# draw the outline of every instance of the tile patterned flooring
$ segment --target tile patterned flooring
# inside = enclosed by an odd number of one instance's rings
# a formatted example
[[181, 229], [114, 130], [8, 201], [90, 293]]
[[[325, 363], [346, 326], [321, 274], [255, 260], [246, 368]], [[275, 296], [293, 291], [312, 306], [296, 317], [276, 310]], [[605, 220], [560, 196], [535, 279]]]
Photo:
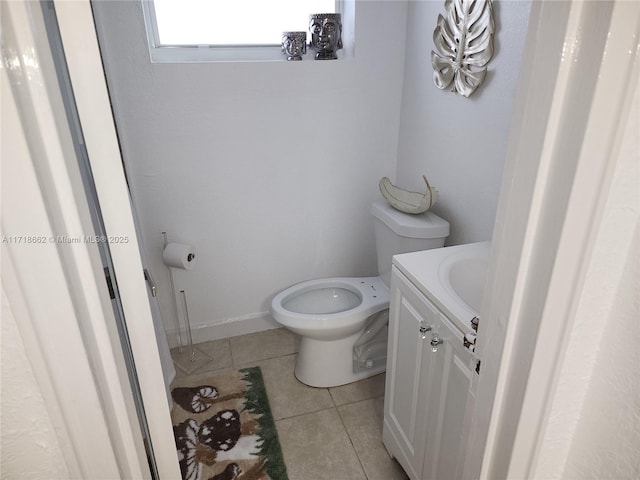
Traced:
[[[257, 365], [261, 368], [290, 480], [408, 480], [407, 476], [397, 462], [389, 456], [382, 442], [384, 373], [355, 383], [333, 388], [313, 388], [300, 383], [293, 374], [298, 346], [298, 338], [286, 329], [277, 329], [198, 344], [196, 348], [210, 356], [214, 360], [190, 374], [188, 378], [205, 377], [214, 372]], [[187, 376], [178, 369], [175, 384]]]

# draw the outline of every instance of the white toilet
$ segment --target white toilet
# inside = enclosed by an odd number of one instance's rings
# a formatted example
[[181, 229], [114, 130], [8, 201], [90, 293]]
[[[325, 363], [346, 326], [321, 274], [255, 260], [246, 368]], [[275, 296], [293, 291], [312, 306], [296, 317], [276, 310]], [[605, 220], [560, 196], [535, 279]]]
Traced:
[[375, 218], [375, 230], [379, 277], [327, 278], [299, 283], [281, 292], [273, 298], [271, 309], [272, 316], [280, 324], [301, 336], [301, 341], [295, 371], [296, 378], [305, 384], [316, 387], [330, 387], [350, 383], [385, 371], [390, 278], [391, 272], [392, 256], [396, 254], [442, 247], [449, 232], [449, 223], [430, 212], [418, 215], [409, 215], [394, 209], [383, 199], [373, 202], [371, 212]]

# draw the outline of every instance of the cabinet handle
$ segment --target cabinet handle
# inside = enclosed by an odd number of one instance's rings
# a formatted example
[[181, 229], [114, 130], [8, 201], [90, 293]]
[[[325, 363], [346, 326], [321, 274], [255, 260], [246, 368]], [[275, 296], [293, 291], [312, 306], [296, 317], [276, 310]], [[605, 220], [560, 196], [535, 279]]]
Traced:
[[423, 320], [420, 324], [419, 331], [422, 339], [426, 339], [426, 333], [432, 330], [432, 328], [429, 324], [428, 326]]
[[438, 351], [438, 345], [442, 344], [443, 342], [443, 340], [439, 337], [436, 335], [434, 335], [431, 340], [430, 342], [431, 346], [431, 349], [434, 353]]

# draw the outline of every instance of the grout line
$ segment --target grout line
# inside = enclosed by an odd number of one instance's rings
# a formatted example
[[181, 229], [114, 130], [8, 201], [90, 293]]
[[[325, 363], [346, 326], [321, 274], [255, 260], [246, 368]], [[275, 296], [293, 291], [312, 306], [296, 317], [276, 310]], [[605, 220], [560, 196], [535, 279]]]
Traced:
[[358, 460], [362, 472], [364, 476], [365, 480], [368, 480], [369, 478], [366, 472], [364, 465], [356, 448], [351, 437], [338, 408], [335, 406], [329, 408], [321, 409], [310, 412], [303, 413], [289, 417], [278, 419], [274, 419], [275, 423], [304, 416], [305, 415], [322, 412], [323, 411], [335, 410], [346, 435], [351, 446]]
[[336, 405], [337, 408], [348, 406], [367, 401], [374, 400], [385, 396], [382, 394], [380, 395], [373, 395], [373, 396], [360, 399], [346, 403], [340, 404], [341, 405]]
[[368, 480], [369, 478], [366, 471], [364, 464], [356, 447], [349, 431], [344, 421], [344, 419], [338, 408], [336, 408], [339, 418], [355, 454], [361, 467], [364, 477]]
[[306, 415], [317, 413], [324, 411], [335, 409], [337, 410], [337, 409], [334, 405], [333, 407], [323, 408], [307, 412], [301, 413], [294, 415], [277, 419], [273, 418], [275, 422], [283, 421], [297, 418]]
[[226, 340], [229, 346], [229, 350], [231, 359], [232, 368], [236, 369], [239, 367], [237, 367], [233, 353], [233, 348], [231, 344], [230, 338], [229, 336]]
[[233, 353], [231, 346], [230, 339], [228, 338], [224, 340], [226, 340], [226, 344], [228, 349], [231, 362], [230, 366], [231, 368], [235, 368], [234, 364]]
[[331, 387], [330, 387], [326, 389], [329, 393], [329, 397], [331, 400], [331, 402], [335, 408], [338, 408], [338, 403], [337, 405], [336, 400], [337, 399], [333, 398], [333, 393], [331, 393]]

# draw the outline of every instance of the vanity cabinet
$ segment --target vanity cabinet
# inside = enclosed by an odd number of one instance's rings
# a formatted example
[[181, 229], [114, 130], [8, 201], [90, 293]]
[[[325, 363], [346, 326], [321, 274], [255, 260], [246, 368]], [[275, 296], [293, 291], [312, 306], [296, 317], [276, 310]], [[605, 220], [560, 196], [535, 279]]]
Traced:
[[394, 266], [392, 271], [386, 384], [384, 408], [383, 442], [388, 450], [399, 462], [412, 480], [434, 479], [441, 480], [452, 480], [461, 478], [464, 458], [463, 428], [467, 399], [475, 367], [472, 355], [463, 345], [463, 334], [433, 303]]

